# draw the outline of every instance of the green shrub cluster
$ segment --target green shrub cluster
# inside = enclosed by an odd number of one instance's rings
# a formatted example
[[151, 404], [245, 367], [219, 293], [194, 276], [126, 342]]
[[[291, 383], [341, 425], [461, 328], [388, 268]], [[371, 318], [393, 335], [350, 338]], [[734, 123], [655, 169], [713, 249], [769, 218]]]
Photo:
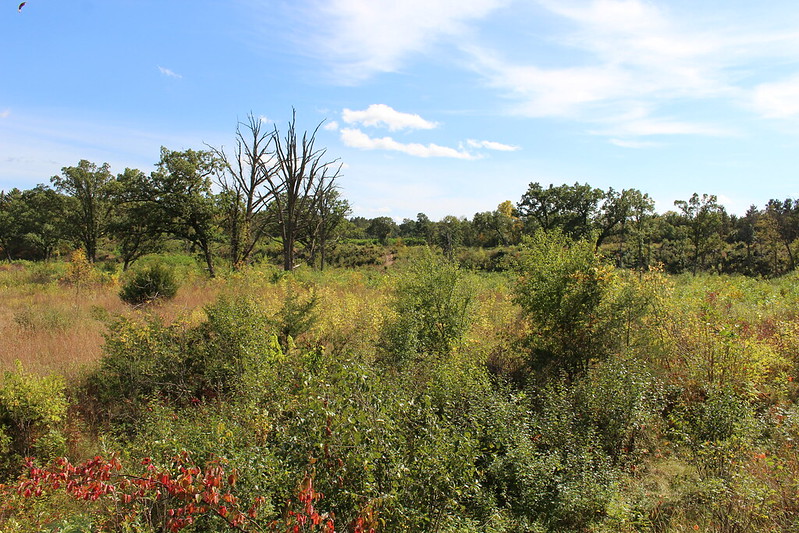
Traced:
[[119, 294], [120, 298], [128, 304], [136, 306], [173, 299], [179, 287], [178, 283], [171, 269], [159, 264], [154, 264], [138, 271], [124, 284]]
[[10, 468], [16, 468], [16, 462], [22, 457], [34, 455], [46, 460], [62, 455], [66, 448], [66, 440], [63, 429], [67, 411], [67, 403], [64, 380], [58, 376], [49, 376], [41, 377], [26, 371], [18, 360], [15, 371], [6, 372], [0, 385], [0, 450], [2, 458], [0, 464], [5, 472]]
[[406, 360], [418, 354], [448, 355], [459, 343], [467, 330], [473, 305], [472, 291], [467, 278], [457, 265], [441, 256], [429, 251], [423, 255], [410, 261], [396, 284], [394, 305], [395, 318], [386, 322], [383, 345], [390, 358], [397, 360]]
[[117, 423], [136, 424], [143, 410], [151, 400], [165, 398], [180, 405], [208, 397], [213, 398], [242, 386], [249, 372], [259, 372], [266, 362], [280, 357], [281, 351], [267, 317], [255, 301], [246, 298], [234, 299], [223, 298], [205, 309], [207, 320], [195, 326], [182, 322], [165, 324], [155, 316], [126, 318], [121, 316], [110, 323], [105, 346], [105, 355], [98, 370], [88, 380], [90, 391], [104, 407], [104, 411]]
[[631, 330], [639, 324], [642, 317], [650, 309], [653, 296], [642, 289], [632, 276], [623, 274], [606, 265], [597, 251], [592, 239], [573, 241], [562, 233], [538, 231], [533, 237], [526, 240], [516, 266], [519, 275], [515, 287], [515, 300], [530, 321], [533, 331], [528, 340], [532, 366], [543, 369], [543, 375], [552, 375], [564, 371], [572, 375], [586, 371], [593, 362], [600, 361], [629, 347], [632, 339]]

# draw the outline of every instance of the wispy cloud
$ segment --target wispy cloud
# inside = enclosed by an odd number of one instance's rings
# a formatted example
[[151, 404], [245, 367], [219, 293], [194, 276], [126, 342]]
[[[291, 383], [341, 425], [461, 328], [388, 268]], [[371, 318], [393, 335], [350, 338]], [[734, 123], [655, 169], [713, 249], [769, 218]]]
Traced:
[[564, 116], [578, 118], [588, 104], [606, 101], [620, 97], [629, 90], [631, 80], [627, 74], [615, 66], [599, 66], [547, 69], [531, 65], [514, 64], [484, 50], [472, 49], [473, 64], [487, 80], [489, 85], [502, 91], [508, 97], [518, 102], [515, 111], [530, 117]]
[[428, 158], [433, 157], [439, 157], [469, 160], [480, 159], [480, 155], [475, 155], [463, 150], [442, 146], [436, 144], [406, 143], [399, 142], [390, 137], [373, 138], [357, 129], [343, 128], [341, 132], [341, 139], [344, 144], [350, 147], [368, 150], [376, 149], [399, 152], [418, 157]]
[[159, 71], [164, 75], [168, 77], [179, 79], [183, 76], [167, 68], [160, 66], [158, 66]]
[[776, 82], [760, 84], [754, 88], [752, 99], [754, 108], [765, 117], [770, 118], [787, 118], [799, 115], [799, 74], [789, 79]]
[[511, 152], [509, 151], [516, 151], [520, 149], [520, 147], [487, 140], [480, 141], [476, 140], [471, 139], [467, 140], [467, 145], [474, 148], [484, 148], [490, 150]]
[[2, 111], [0, 111], [0, 118], [6, 118], [10, 116], [11, 114], [11, 113], [10, 109], [6, 109]]
[[339, 125], [337, 121], [331, 121], [326, 123], [323, 127], [324, 130], [331, 131], [337, 131], [339, 127]]
[[651, 148], [655, 147], [662, 146], [662, 143], [655, 142], [651, 141], [639, 141], [619, 139], [609, 139], [610, 143], [616, 146], [624, 148], [636, 149]]
[[463, 49], [474, 58], [473, 66], [490, 84], [518, 102], [517, 111], [531, 117], [555, 116], [583, 119], [622, 113], [637, 101], [658, 102], [684, 98], [706, 98], [731, 94], [735, 91], [725, 82], [718, 56], [725, 50], [725, 41], [720, 36], [686, 31], [664, 11], [651, 3], [638, 0], [595, 0], [588, 2], [542, 0], [541, 4], [555, 16], [570, 24], [573, 30], [553, 37], [554, 43], [563, 51], [580, 51], [584, 58], [579, 64], [554, 67], [520, 63], [505, 59], [502, 54], [482, 47], [468, 46]]
[[406, 0], [399, 2], [392, 0], [334, 0], [316, 5], [316, 26], [321, 30], [317, 39], [311, 41], [312, 50], [322, 53], [333, 65], [343, 83], [358, 81], [380, 72], [389, 72], [398, 70], [409, 55], [425, 52], [442, 38], [461, 35], [465, 32], [469, 22], [481, 19], [510, 0], [439, 0], [431, 2], [427, 0]]
[[667, 118], [642, 117], [637, 119], [629, 119], [623, 118], [615, 122], [607, 128], [590, 132], [594, 134], [627, 137], [682, 135], [692, 135], [726, 137], [738, 136], [738, 132], [732, 129], [698, 122], [693, 122]]
[[421, 129], [426, 130], [435, 128], [437, 123], [426, 120], [417, 114], [404, 113], [395, 110], [389, 106], [384, 104], [372, 104], [367, 109], [358, 111], [348, 109], [344, 109], [342, 113], [342, 120], [349, 124], [360, 124], [364, 126], [368, 126], [387, 127], [390, 131], [394, 131], [408, 129]]
[[[512, 59], [513, 55], [491, 45], [467, 43], [460, 48], [472, 58], [471, 67], [513, 104], [513, 113], [531, 117], [556, 117], [588, 122], [624, 123], [625, 135], [731, 135], [730, 129], [711, 124], [696, 124], [691, 118], [671, 121], [653, 118], [669, 105], [689, 102], [714, 102], [732, 108], [743, 109], [742, 102], [769, 118], [799, 115], [799, 77], [747, 87], [746, 83], [756, 71], [760, 75], [764, 61], [789, 57], [799, 51], [799, 31], [779, 30], [739, 19], [737, 28], [730, 20], [723, 24], [711, 24], [698, 18], [686, 19], [685, 14], [671, 11], [672, 5], [641, 0], [539, 0], [538, 4], [557, 22], [558, 30], [544, 37], [563, 59], [556, 64]], [[643, 105], [647, 108], [645, 115], [632, 122], [621, 120], [628, 110]], [[610, 127], [606, 134], [618, 136], [616, 129]]]

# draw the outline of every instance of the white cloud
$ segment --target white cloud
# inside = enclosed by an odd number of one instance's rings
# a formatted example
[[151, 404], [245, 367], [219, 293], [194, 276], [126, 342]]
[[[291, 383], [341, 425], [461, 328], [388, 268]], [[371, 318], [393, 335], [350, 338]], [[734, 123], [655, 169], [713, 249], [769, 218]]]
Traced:
[[443, 38], [461, 35], [466, 30], [468, 22], [483, 18], [496, 9], [508, 3], [508, 0], [405, 0], [333, 0], [315, 4], [317, 24], [322, 30], [318, 38], [311, 43], [313, 50], [324, 53], [327, 59], [334, 64], [342, 82], [356, 81], [366, 78], [376, 73], [397, 71], [408, 54], [422, 53]]
[[649, 141], [636, 141], [620, 139], [614, 139], [616, 138], [608, 140], [612, 144], [624, 148], [636, 149], [657, 147], [663, 144], [655, 142]]
[[159, 71], [164, 75], [168, 77], [176, 78], [177, 79], [181, 79], [182, 75], [178, 74], [173, 71], [169, 69], [164, 67], [158, 66]]
[[472, 160], [480, 157], [465, 151], [433, 144], [407, 143], [401, 143], [390, 137], [373, 138], [357, 129], [346, 128], [341, 130], [341, 138], [345, 145], [350, 147], [368, 150], [378, 149], [399, 152], [418, 157], [439, 157]]
[[658, 102], [686, 97], [703, 98], [731, 93], [732, 89], [724, 82], [718, 59], [724, 50], [724, 40], [717, 36], [686, 30], [684, 21], [677, 22], [651, 3], [638, 0], [595, 0], [587, 2], [575, 2], [571, 0], [542, 0], [541, 4], [561, 21], [569, 23], [574, 29], [551, 38], [562, 52], [581, 52], [583, 59], [579, 63], [554, 67], [515, 63], [483, 48], [472, 46], [463, 49], [474, 58], [474, 67], [489, 83], [519, 102], [516, 111], [534, 117], [554, 116], [582, 119], [623, 113], [634, 101]]
[[480, 141], [470, 139], [466, 141], [470, 147], [477, 148], [483, 148], [491, 150], [500, 151], [516, 151], [520, 149], [520, 147], [511, 145], [504, 144], [497, 142], [484, 140]]
[[[524, 61], [480, 43], [464, 45], [461, 49], [472, 58], [472, 68], [514, 104], [511, 112], [530, 117], [558, 117], [590, 122], [619, 123], [632, 107], [645, 106], [648, 114], [673, 103], [725, 101], [729, 106], [749, 102], [767, 116], [791, 116], [799, 113], [799, 77], [783, 82], [759, 85], [751, 96], [743, 83], [759, 71], [764, 60], [795, 56], [799, 51], [799, 31], [777, 31], [760, 21], [741, 20], [738, 27], [732, 25], [727, 17], [724, 24], [714, 23], [707, 13], [700, 10], [680, 12], [675, 5], [641, 0], [539, 0], [539, 4], [555, 19], [549, 26], [559, 30], [539, 37], [555, 50], [559, 62]], [[611, 130], [609, 135], [731, 135], [730, 130], [706, 124], [694, 124], [692, 119], [668, 122], [650, 120], [629, 123], [624, 134]]]
[[434, 129], [438, 124], [426, 120], [417, 114], [410, 114], [397, 111], [385, 104], [372, 104], [366, 110], [356, 111], [345, 108], [342, 113], [342, 119], [349, 124], [360, 124], [366, 126], [386, 127], [391, 131], [407, 129]]
[[0, 118], [6, 118], [10, 116], [11, 114], [11, 113], [10, 109], [6, 109], [2, 111], [0, 111]]
[[732, 43], [720, 30], [714, 33], [705, 28], [691, 30], [691, 21], [676, 19], [669, 12], [643, 0], [598, 0], [577, 3], [567, 0], [545, 0], [544, 4], [553, 13], [573, 23], [577, 27], [574, 32], [561, 40], [563, 45], [588, 51], [603, 65], [617, 65], [627, 74], [635, 75], [637, 84], [630, 89], [645, 91], [676, 92], [675, 96], [682, 94], [713, 93], [724, 89], [724, 83], [719, 80], [717, 61]]
[[334, 121], [333, 121], [326, 123], [323, 127], [324, 130], [331, 131], [337, 131], [339, 127], [339, 126], [338, 122]]
[[760, 84], [754, 89], [752, 97], [754, 108], [765, 117], [770, 118], [788, 118], [799, 114], [799, 74], [789, 79], [777, 82]]
[[596, 134], [628, 137], [670, 135], [694, 135], [727, 137], [736, 136], [737, 132], [729, 129], [707, 124], [668, 119], [646, 118], [622, 120], [608, 129], [592, 132]]
[[526, 116], [533, 117], [559, 116], [578, 117], [586, 105], [618, 98], [628, 92], [632, 81], [629, 75], [615, 66], [582, 67], [555, 69], [545, 69], [529, 65], [514, 65], [492, 56], [482, 51], [472, 50], [476, 66], [487, 79], [490, 85], [504, 91], [507, 96], [519, 102], [516, 111]]

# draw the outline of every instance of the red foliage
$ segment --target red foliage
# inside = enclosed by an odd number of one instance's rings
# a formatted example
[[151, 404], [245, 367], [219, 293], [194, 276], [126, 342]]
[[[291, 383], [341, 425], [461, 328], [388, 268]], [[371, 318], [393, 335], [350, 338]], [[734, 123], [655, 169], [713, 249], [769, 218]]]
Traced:
[[160, 469], [147, 457], [140, 464], [146, 468], [143, 475], [123, 475], [121, 462], [114, 455], [109, 461], [98, 456], [79, 465], [73, 465], [65, 458], [58, 459], [48, 468], [37, 467], [30, 458], [26, 461], [27, 472], [14, 488], [4, 487], [3, 491], [14, 490], [24, 498], [38, 497], [48, 492], [63, 490], [74, 499], [88, 501], [108, 500], [114, 510], [115, 520], [122, 520], [144, 515], [151, 519], [155, 502], [163, 504], [166, 530], [176, 533], [204, 515], [217, 516], [235, 530], [255, 533], [263, 530], [257, 522], [258, 509], [265, 500], [258, 498], [248, 509], [243, 509], [238, 498], [232, 493], [238, 477], [236, 471], [226, 474], [220, 461], [209, 461], [204, 468], [195, 465], [185, 453], [174, 458], [170, 469]]
[[[148, 457], [140, 461], [143, 473], [135, 475], [124, 473], [121, 462], [116, 456], [106, 459], [98, 456], [75, 466], [65, 458], [60, 458], [47, 468], [37, 467], [31, 458], [26, 461], [26, 471], [15, 486], [0, 486], [0, 501], [9, 501], [14, 492], [26, 500], [62, 490], [73, 499], [105, 504], [107, 510], [105, 526], [120, 525], [142, 519], [166, 532], [179, 532], [202, 516], [215, 516], [233, 530], [249, 533], [298, 533], [302, 532], [335, 533], [334, 516], [330, 513], [320, 513], [316, 504], [324, 495], [315, 489], [313, 476], [307, 474], [300, 486], [296, 501], [288, 500], [283, 520], [259, 521], [259, 511], [266, 499], [258, 495], [250, 505], [245, 504], [234, 493], [239, 474], [234, 470], [226, 472], [221, 460], [210, 461], [202, 468], [192, 461], [186, 452], [173, 458], [168, 468], [160, 468]], [[375, 533], [375, 517], [368, 507], [351, 526], [353, 533]]]

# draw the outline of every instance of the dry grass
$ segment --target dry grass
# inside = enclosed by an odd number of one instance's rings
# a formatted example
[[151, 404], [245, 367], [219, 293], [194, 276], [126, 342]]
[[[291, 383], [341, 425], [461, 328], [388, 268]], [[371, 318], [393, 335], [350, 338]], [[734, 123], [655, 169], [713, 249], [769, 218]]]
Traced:
[[[390, 312], [392, 281], [383, 275], [373, 280], [367, 273], [356, 271], [297, 272], [295, 276], [276, 279], [273, 271], [253, 269], [212, 280], [190, 275], [173, 300], [153, 308], [138, 311], [126, 305], [118, 298], [119, 284], [112, 278], [76, 289], [74, 285], [58, 281], [56, 276], [48, 282], [32, 282], [31, 273], [21, 269], [0, 271], [0, 372], [12, 369], [17, 359], [30, 371], [42, 374], [57, 373], [72, 379], [96, 365], [102, 356], [107, 317], [145, 313], [155, 313], [168, 323], [183, 319], [194, 321], [203, 318], [202, 308], [216, 300], [220, 294], [243, 295], [257, 298], [271, 318], [279, 313], [288, 293], [293, 293], [305, 300], [314, 292], [318, 298], [316, 312], [318, 320], [297, 342], [325, 346], [333, 353], [373, 354], [384, 321]], [[476, 285], [477, 306], [473, 325], [466, 340], [466, 348], [481, 359], [502, 358], [509, 354], [495, 352], [518, 334], [518, 310], [505, 289]]]
[[30, 371], [46, 374], [56, 372], [69, 376], [98, 360], [101, 354], [103, 323], [92, 316], [92, 308], [105, 309], [111, 313], [120, 311], [121, 303], [112, 288], [102, 286], [84, 289], [78, 293], [73, 287], [51, 284], [44, 287], [23, 286], [6, 289], [0, 307], [0, 369], [5, 370], [11, 369], [17, 359]]
[[[47, 284], [11, 283], [6, 279], [5, 286], [0, 285], [0, 371], [11, 370], [18, 359], [28, 371], [42, 374], [57, 373], [70, 378], [95, 365], [102, 355], [103, 337], [106, 327], [103, 317], [141, 312], [126, 306], [118, 297], [119, 286], [115, 283], [95, 284], [77, 289], [73, 286], [55, 281]], [[180, 316], [190, 315], [194, 310], [211, 302], [219, 292], [219, 282], [203, 280], [181, 288], [174, 300], [149, 310], [170, 321]], [[4, 275], [17, 274], [6, 271]]]

